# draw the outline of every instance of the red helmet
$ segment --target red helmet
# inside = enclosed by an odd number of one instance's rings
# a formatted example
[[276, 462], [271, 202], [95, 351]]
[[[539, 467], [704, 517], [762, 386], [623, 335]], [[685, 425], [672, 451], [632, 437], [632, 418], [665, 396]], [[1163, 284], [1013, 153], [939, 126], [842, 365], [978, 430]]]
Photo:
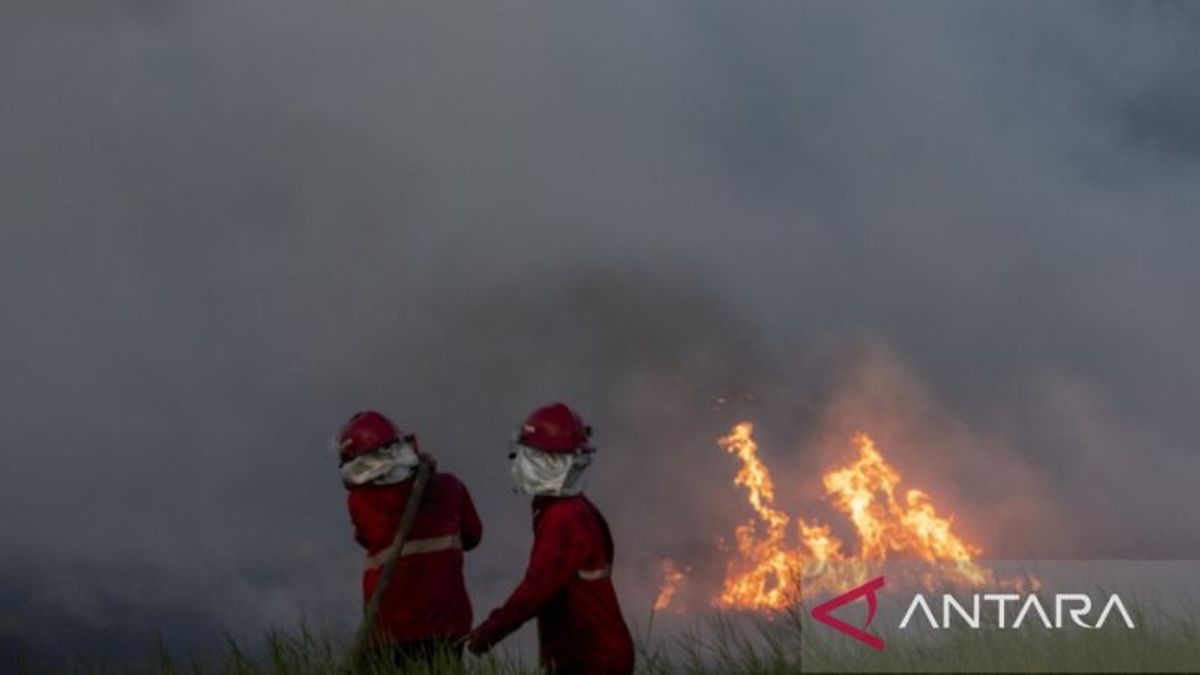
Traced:
[[341, 428], [337, 440], [338, 453], [343, 463], [360, 455], [397, 442], [402, 436], [401, 432], [387, 417], [375, 411], [364, 411], [356, 414]]
[[579, 451], [591, 451], [587, 444], [591, 434], [591, 428], [585, 425], [580, 417], [573, 409], [562, 403], [553, 403], [537, 409], [530, 414], [519, 430], [517, 441], [522, 444], [542, 451], [567, 453]]

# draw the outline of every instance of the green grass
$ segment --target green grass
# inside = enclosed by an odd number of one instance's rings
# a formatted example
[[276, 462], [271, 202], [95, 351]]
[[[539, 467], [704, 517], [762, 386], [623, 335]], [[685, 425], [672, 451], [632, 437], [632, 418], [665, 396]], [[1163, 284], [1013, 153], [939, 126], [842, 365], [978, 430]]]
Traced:
[[400, 669], [381, 656], [369, 655], [352, 661], [347, 658], [347, 643], [302, 627], [297, 632], [269, 631], [258, 645], [245, 645], [228, 636], [220, 653], [206, 656], [195, 655], [185, 658], [173, 654], [160, 641], [153, 656], [140, 663], [111, 664], [78, 658], [69, 666], [48, 667], [43, 664], [18, 664], [17, 672], [23, 675], [223, 675], [384, 675], [430, 675], [444, 673], [461, 673], [487, 675], [533, 675], [537, 670], [499, 651], [481, 658], [469, 657], [463, 659], [451, 654], [440, 654], [433, 665]]
[[[814, 622], [797, 610], [772, 618], [724, 614], [709, 617], [667, 634], [655, 628], [653, 616], [645, 628], [638, 630], [638, 672], [649, 674], [681, 673], [739, 675], [813, 672], [1196, 672], [1200, 668], [1200, 612], [1184, 612], [1182, 618], [1154, 618], [1131, 606], [1139, 630], [1132, 632], [1112, 623], [1099, 630], [1048, 631], [1028, 625], [1018, 630], [945, 630], [930, 638], [883, 633], [888, 648], [879, 653]], [[122, 673], [154, 675], [310, 675], [351, 672], [355, 675], [387, 675], [403, 672], [382, 662], [362, 663], [351, 671], [343, 670], [344, 643], [302, 627], [296, 632], [269, 632], [258, 645], [246, 646], [228, 637], [221, 653], [203, 658], [174, 656], [162, 645], [140, 665], [118, 665], [82, 662], [53, 671], [27, 666], [17, 672], [36, 674], [104, 675]], [[433, 668], [417, 668], [402, 671], [415, 674], [457, 672], [473, 675], [524, 675], [538, 672], [535, 666], [499, 651], [482, 659], [446, 657]]]

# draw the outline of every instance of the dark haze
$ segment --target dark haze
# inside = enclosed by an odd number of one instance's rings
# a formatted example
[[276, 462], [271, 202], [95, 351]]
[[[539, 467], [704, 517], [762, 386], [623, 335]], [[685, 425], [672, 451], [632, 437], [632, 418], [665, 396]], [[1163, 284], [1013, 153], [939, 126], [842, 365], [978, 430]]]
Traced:
[[630, 619], [647, 617], [663, 556], [720, 568], [714, 542], [749, 513], [730, 481], [737, 466], [712, 441], [739, 418], [755, 421], [785, 504], [844, 527], [822, 504], [818, 471], [845, 457], [856, 428], [875, 433], [886, 456], [992, 557], [1198, 557], [1196, 413], [1200, 388], [1200, 270], [1200, 14], [1191, 3], [951, 2], [561, 3], [227, 2], [45, 0], [0, 6], [0, 586], [0, 652], [145, 655], [160, 632], [174, 649], [213, 649], [225, 631], [254, 640], [270, 625], [293, 629], [303, 620], [345, 634], [358, 612], [360, 563], [328, 439], [345, 417], [367, 406], [388, 412], [469, 485], [485, 521], [485, 543], [466, 563], [477, 618], [500, 602], [522, 572], [530, 541], [527, 501], [509, 492], [505, 443], [525, 412], [552, 399], [571, 401], [598, 431], [589, 493], [608, 515], [618, 541], [617, 584]]

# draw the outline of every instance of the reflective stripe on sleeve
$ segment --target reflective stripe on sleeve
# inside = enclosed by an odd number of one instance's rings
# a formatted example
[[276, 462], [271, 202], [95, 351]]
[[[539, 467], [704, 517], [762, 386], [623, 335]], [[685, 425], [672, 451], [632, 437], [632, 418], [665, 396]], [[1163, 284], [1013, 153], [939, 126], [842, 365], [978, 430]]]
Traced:
[[606, 578], [610, 576], [611, 572], [611, 566], [606, 566], [602, 568], [594, 570], [579, 570], [576, 575], [581, 579], [587, 581], [592, 581]]
[[[437, 537], [410, 540], [405, 543], [400, 553], [400, 557], [412, 555], [438, 552], [446, 550], [462, 549], [461, 535], [456, 533]], [[393, 547], [389, 546], [366, 559], [366, 568], [369, 569], [382, 566]]]

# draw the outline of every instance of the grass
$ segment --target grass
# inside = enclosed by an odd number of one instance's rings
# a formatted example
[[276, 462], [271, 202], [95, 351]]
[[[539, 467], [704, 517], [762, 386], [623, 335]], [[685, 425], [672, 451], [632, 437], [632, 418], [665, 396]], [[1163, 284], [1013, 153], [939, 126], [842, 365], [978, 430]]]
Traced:
[[[656, 633], [653, 616], [638, 638], [638, 672], [653, 675], [672, 673], [746, 675], [818, 672], [1195, 672], [1200, 668], [1200, 612], [1184, 612], [1181, 617], [1149, 616], [1140, 608], [1130, 607], [1139, 630], [1130, 631], [1115, 623], [1098, 630], [1048, 631], [1032, 625], [1016, 629], [950, 629], [919, 637], [882, 632], [888, 648], [879, 653], [813, 622], [801, 611], [791, 611], [771, 619], [733, 614], [717, 614], [662, 635]], [[433, 668], [422, 667], [403, 670], [378, 661], [361, 664], [351, 671], [343, 670], [344, 644], [303, 627], [294, 632], [271, 631], [252, 649], [228, 637], [221, 653], [204, 658], [178, 658], [160, 643], [153, 657], [140, 664], [78, 663], [52, 670], [25, 664], [15, 672], [42, 675], [106, 675], [122, 673], [153, 675], [321, 675], [351, 672], [355, 675], [379, 675], [459, 672], [471, 675], [524, 675], [538, 672], [535, 666], [499, 651], [484, 658], [444, 656]]]

